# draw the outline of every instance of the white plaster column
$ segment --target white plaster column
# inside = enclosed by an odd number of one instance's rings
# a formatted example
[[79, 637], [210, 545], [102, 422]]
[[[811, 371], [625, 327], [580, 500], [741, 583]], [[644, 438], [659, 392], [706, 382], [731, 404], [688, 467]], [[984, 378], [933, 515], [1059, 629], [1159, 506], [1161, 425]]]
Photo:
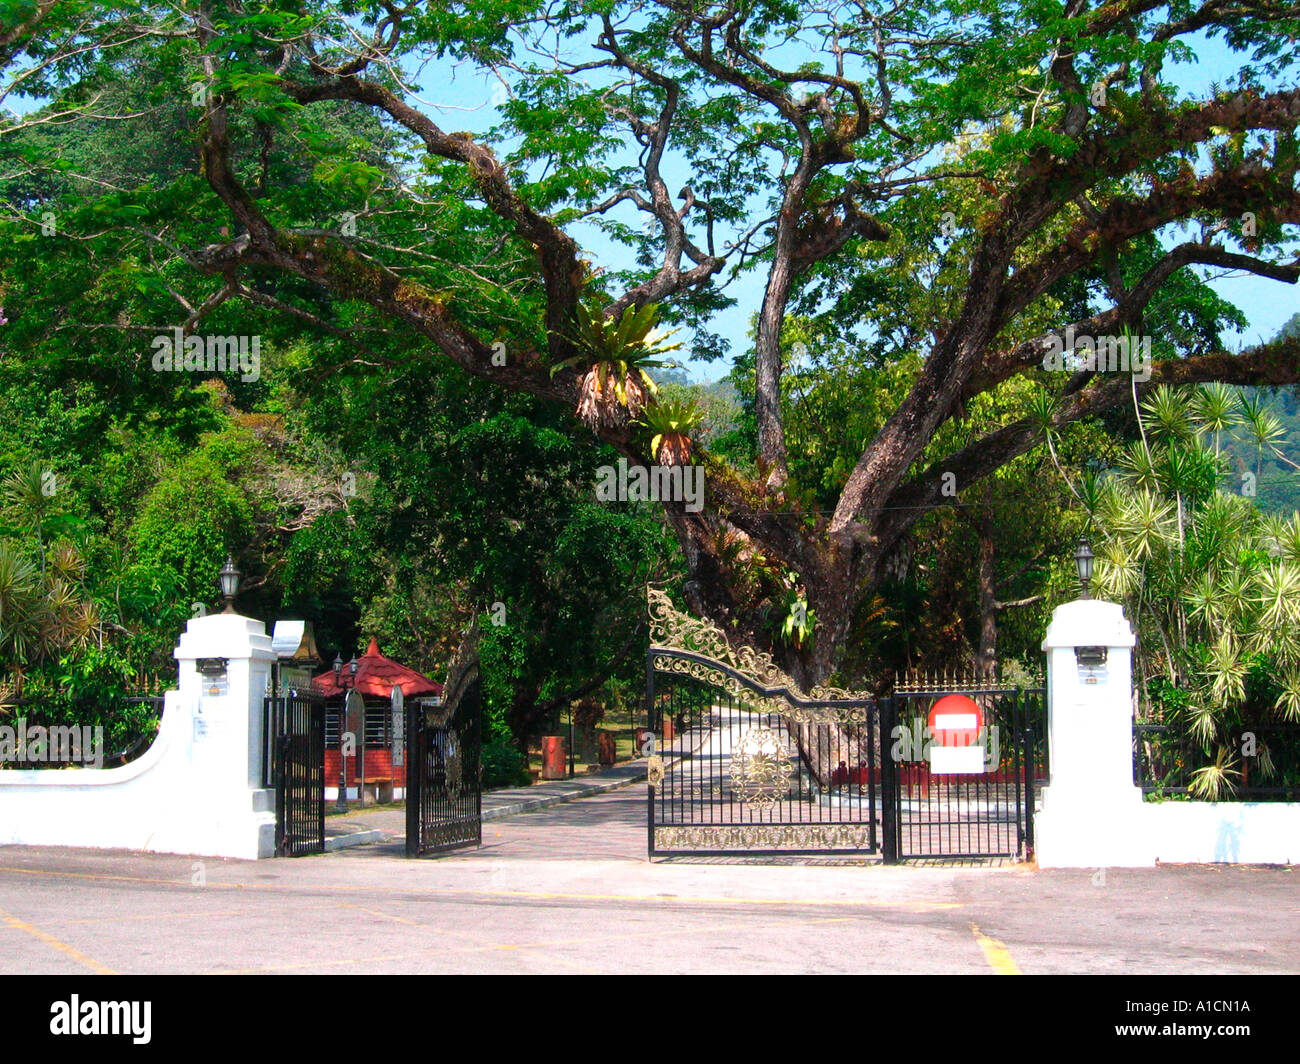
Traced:
[[[275, 657], [271, 641], [262, 622], [235, 614], [216, 614], [190, 620], [173, 654], [179, 664], [179, 689], [183, 700], [194, 706], [193, 761], [195, 770], [209, 777], [213, 784], [223, 788], [261, 788], [264, 698]], [[227, 662], [225, 677], [212, 678], [201, 675], [196, 664], [200, 659], [224, 658]]]
[[[1048, 727], [1050, 783], [1041, 793], [1041, 807], [1035, 818], [1035, 854], [1040, 867], [1135, 867], [1155, 865], [1155, 853], [1149, 837], [1147, 810], [1132, 775], [1132, 700], [1131, 653], [1136, 639], [1120, 605], [1097, 600], [1076, 600], [1057, 607], [1041, 648], [1048, 653]], [[1098, 647], [1106, 653], [1104, 662], [1099, 661]]]
[[[150, 748], [130, 764], [110, 769], [0, 770], [0, 843], [136, 849], [160, 852], [253, 859], [275, 856], [274, 791], [262, 787], [263, 698], [274, 653], [262, 623], [233, 613], [190, 619], [174, 653], [179, 666], [178, 690], [168, 691], [158, 734]], [[204, 659], [225, 659], [224, 673], [203, 676], [197, 662]]]

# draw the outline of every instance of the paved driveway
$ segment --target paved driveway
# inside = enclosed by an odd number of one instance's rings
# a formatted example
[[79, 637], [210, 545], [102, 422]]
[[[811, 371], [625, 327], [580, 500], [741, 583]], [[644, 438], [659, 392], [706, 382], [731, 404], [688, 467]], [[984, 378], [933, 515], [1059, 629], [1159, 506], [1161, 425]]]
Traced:
[[[309, 858], [243, 862], [119, 852], [0, 846], [0, 970], [7, 973], [164, 972], [596, 972], [1279, 973], [1300, 971], [1300, 874], [1288, 868], [1210, 867], [1040, 872], [1023, 866], [969, 867], [646, 862], [643, 788], [635, 787], [485, 824], [483, 848], [439, 859], [408, 861], [396, 841]], [[357, 813], [348, 819], [401, 831], [401, 814]]]

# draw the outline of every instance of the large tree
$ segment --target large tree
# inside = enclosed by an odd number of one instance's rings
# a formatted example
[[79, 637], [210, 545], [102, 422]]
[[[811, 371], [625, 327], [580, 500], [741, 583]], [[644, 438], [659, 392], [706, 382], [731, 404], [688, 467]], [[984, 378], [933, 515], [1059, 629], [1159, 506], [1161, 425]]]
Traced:
[[[163, 271], [182, 263], [196, 276], [182, 301], [191, 330], [226, 299], [249, 299], [348, 336], [358, 327], [399, 326], [478, 377], [581, 409], [592, 388], [591, 314], [611, 321], [653, 303], [694, 332], [697, 354], [719, 344], [708, 328], [737, 272], [761, 272], [753, 347], [755, 466], [698, 451], [708, 472], [706, 507], [665, 504], [689, 563], [689, 604], [744, 637], [762, 638], [761, 613], [737, 567], [755, 555], [798, 575], [816, 636], [781, 648], [786, 664], [805, 684], [826, 680], [842, 657], [858, 606], [868, 600], [913, 524], [929, 510], [975, 496], [978, 482], [1071, 422], [1101, 414], [1160, 382], [1294, 383], [1300, 376], [1295, 336], [1229, 355], [1203, 329], [1171, 330], [1150, 381], [1086, 372], [1046, 378], [1050, 408], [948, 435], [953, 449], [936, 455], [934, 443], [976, 398], [1038, 368], [1069, 325], [1085, 335], [1151, 330], [1148, 312], [1196, 268], [1235, 269], [1289, 284], [1300, 276], [1286, 249], [1300, 219], [1295, 132], [1300, 106], [1294, 75], [1300, 7], [1284, 0], [1116, 0], [1112, 3], [945, 0], [822, 3], [483, 0], [470, 5], [326, 2], [128, 4], [124, 3], [0, 3], [0, 57], [10, 90], [50, 97], [45, 109], [0, 129], [6, 161], [40, 178], [59, 169], [57, 152], [13, 149], [27, 126], [97, 117], [110, 89], [132, 88], [134, 109], [108, 117], [147, 122], [148, 109], [193, 100], [198, 162], [208, 190], [191, 192], [209, 236], [181, 244], [157, 205], [125, 192], [112, 240], [129, 230]], [[809, 301], [847, 331], [866, 364], [915, 363], [904, 393], [832, 482], [832, 503], [811, 508], [787, 431], [786, 327], [793, 300]], [[508, 88], [501, 127], [488, 139], [447, 129], [435, 105], [456, 100], [446, 84], [424, 93], [415, 83], [425, 63], [444, 73], [453, 61], [496, 74]], [[416, 149], [403, 167], [374, 166], [362, 146], [313, 133], [313, 117], [344, 105], [372, 111]], [[1213, 37], [1239, 60], [1200, 98], [1181, 92], [1165, 68]], [[601, 437], [636, 464], [654, 460], [631, 416], [590, 418]], [[286, 137], [318, 160], [310, 180], [288, 197], [272, 152]], [[595, 227], [630, 253], [597, 266], [578, 241]], [[871, 280], [880, 255], [915, 259], [917, 278]], [[866, 290], [866, 305], [908, 306], [909, 315], [854, 316], [843, 303]], [[269, 274], [301, 279], [297, 299], [269, 298], [262, 289]], [[39, 226], [40, 189], [14, 210]]]

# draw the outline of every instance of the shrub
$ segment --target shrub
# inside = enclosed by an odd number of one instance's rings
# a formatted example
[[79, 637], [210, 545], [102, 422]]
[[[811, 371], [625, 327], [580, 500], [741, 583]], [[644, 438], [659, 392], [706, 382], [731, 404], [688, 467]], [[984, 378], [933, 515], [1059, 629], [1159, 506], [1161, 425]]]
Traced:
[[505, 787], [528, 785], [531, 781], [526, 756], [513, 746], [502, 741], [491, 741], [483, 744], [481, 757], [482, 765], [482, 786], [484, 790]]

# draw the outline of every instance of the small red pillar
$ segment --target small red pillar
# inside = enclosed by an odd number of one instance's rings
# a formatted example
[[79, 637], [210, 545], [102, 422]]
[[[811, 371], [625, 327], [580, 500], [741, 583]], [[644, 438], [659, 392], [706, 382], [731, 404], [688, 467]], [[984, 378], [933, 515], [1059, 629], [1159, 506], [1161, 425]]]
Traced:
[[563, 779], [567, 777], [567, 754], [564, 736], [544, 736], [542, 740], [542, 779], [553, 780]]

